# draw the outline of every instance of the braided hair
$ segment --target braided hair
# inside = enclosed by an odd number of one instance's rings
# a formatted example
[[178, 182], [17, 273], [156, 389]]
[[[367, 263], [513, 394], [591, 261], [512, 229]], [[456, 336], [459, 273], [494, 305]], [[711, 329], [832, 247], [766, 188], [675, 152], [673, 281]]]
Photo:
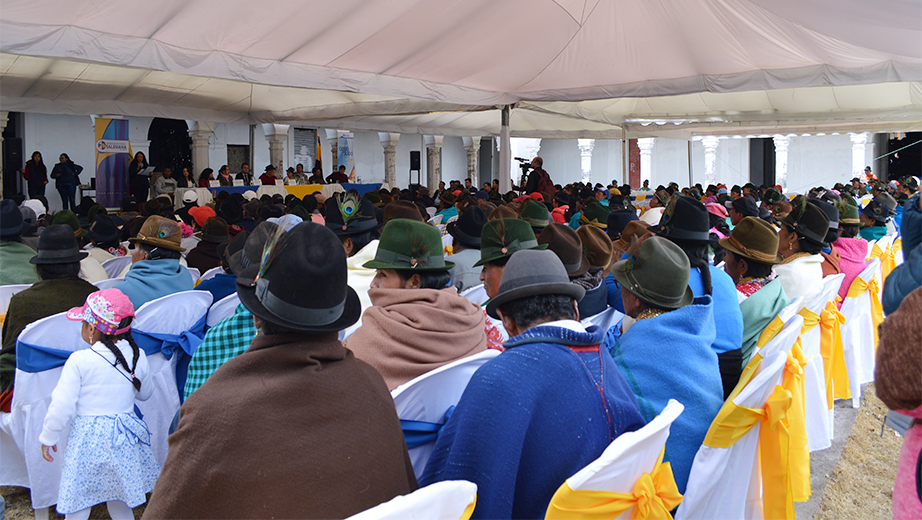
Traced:
[[704, 244], [676, 239], [670, 239], [684, 251], [689, 260], [691, 269], [697, 268], [700, 272], [702, 276], [702, 282], [705, 294], [712, 295], [712, 287], [711, 274], [709, 270], [710, 263], [708, 258], [709, 248], [709, 244], [705, 243]]
[[[131, 382], [136, 391], [140, 391], [141, 385], [141, 381], [135, 375], [135, 371], [140, 355], [140, 349], [133, 339], [130, 329], [119, 335], [108, 335], [104, 334], [100, 340], [113, 354], [116, 359], [116, 363], [121, 365], [126, 372], [131, 376]], [[130, 368], [121, 350], [114, 344], [118, 341], [124, 339], [126, 340], [132, 348], [133, 358], [132, 363]], [[119, 324], [120, 329], [129, 326], [133, 318], [130, 316], [122, 320]]]

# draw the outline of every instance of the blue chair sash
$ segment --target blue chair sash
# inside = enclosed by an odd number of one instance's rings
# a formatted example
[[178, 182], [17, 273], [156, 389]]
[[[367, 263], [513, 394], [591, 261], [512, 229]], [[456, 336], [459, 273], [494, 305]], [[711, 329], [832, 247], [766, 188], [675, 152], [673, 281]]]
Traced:
[[184, 390], [189, 364], [196, 349], [202, 343], [205, 333], [206, 313], [190, 329], [177, 334], [170, 334], [150, 333], [135, 329], [132, 330], [132, 335], [139, 347], [149, 355], [160, 351], [167, 359], [171, 359], [173, 354], [177, 354], [177, 371], [176, 376], [177, 386], [180, 402], [184, 401]]
[[412, 449], [430, 443], [435, 442], [441, 429], [448, 421], [455, 408], [455, 405], [449, 407], [445, 414], [444, 419], [442, 423], [436, 423], [401, 419], [400, 422], [408, 449]]

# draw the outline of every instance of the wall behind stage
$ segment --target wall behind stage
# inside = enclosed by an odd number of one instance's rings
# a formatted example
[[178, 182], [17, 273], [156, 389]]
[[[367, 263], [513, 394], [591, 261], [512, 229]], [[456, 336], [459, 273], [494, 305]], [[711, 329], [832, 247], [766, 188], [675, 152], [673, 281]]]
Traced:
[[[95, 129], [93, 121], [89, 116], [68, 116], [24, 113], [23, 157], [28, 159], [35, 150], [41, 152], [49, 174], [56, 163], [61, 153], [66, 153], [75, 163], [84, 167], [80, 177], [81, 183], [88, 183], [91, 178], [95, 177]], [[53, 179], [49, 179], [45, 193], [51, 211], [61, 210], [63, 206]]]

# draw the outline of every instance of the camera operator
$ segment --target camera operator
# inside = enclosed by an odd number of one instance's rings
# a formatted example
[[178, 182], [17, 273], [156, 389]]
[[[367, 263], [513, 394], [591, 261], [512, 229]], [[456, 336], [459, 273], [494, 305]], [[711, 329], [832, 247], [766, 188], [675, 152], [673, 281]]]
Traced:
[[539, 192], [543, 194], [545, 200], [553, 200], [555, 193], [554, 185], [550, 178], [548, 173], [542, 168], [543, 164], [543, 159], [537, 155], [531, 162], [532, 171], [528, 174], [528, 178], [524, 188], [527, 195], [535, 192]]

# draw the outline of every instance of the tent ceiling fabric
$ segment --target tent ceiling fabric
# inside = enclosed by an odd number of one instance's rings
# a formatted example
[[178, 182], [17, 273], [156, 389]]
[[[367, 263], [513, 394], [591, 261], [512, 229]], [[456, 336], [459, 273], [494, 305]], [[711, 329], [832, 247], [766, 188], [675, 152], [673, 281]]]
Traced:
[[526, 137], [621, 137], [623, 128], [627, 136], [762, 132], [795, 128], [844, 128], [850, 125], [874, 131], [918, 129], [922, 117], [922, 2], [900, 0], [556, 0], [272, 0], [256, 4], [242, 0], [119, 0], [6, 0], [0, 13], [0, 105], [6, 110], [77, 114], [97, 113], [154, 116], [238, 123], [303, 122], [340, 128], [452, 135], [498, 135], [499, 105], [514, 104], [511, 135]]

